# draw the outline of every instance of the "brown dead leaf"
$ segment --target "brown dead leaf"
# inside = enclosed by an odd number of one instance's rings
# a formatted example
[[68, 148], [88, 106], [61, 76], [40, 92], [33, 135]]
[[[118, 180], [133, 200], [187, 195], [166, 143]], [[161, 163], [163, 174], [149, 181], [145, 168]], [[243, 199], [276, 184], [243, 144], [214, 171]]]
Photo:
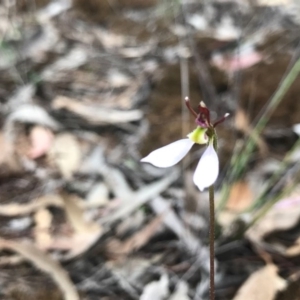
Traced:
[[35, 159], [47, 153], [51, 146], [53, 141], [54, 137], [53, 133], [48, 129], [44, 127], [40, 126], [34, 126], [31, 131], [30, 133], [30, 137], [31, 147], [29, 150], [28, 155], [31, 159]]
[[145, 227], [123, 242], [116, 239], [114, 239], [109, 242], [108, 243], [106, 247], [107, 251], [107, 253], [111, 254], [116, 257], [117, 256], [121, 257], [127, 255], [133, 251], [134, 251], [145, 245], [154, 234], [155, 234], [162, 223], [163, 219], [163, 215], [159, 215], [154, 219], [147, 225]]
[[46, 248], [51, 244], [52, 240], [51, 234], [50, 233], [50, 229], [52, 221], [52, 215], [48, 209], [44, 208], [40, 208], [34, 215], [34, 219], [36, 224], [34, 230], [35, 241], [36, 241], [38, 247], [42, 249]]
[[[66, 109], [76, 114], [85, 119], [88, 123], [93, 124], [114, 124], [125, 123], [139, 120], [142, 118], [143, 114], [141, 110], [121, 110], [106, 108], [100, 106], [95, 104], [89, 103], [83, 103], [77, 100], [65, 97], [66, 96], [58, 96], [53, 100], [52, 105], [53, 109]], [[131, 89], [130, 89], [126, 89], [125, 94], [129, 90], [129, 93], [132, 97]], [[111, 100], [114, 102], [119, 100]], [[122, 94], [122, 99], [124, 96]]]
[[42, 245], [44, 250], [48, 249], [63, 250], [68, 252], [64, 256], [65, 259], [70, 259], [81, 254], [87, 250], [98, 240], [101, 235], [103, 231], [102, 227], [95, 222], [85, 220], [85, 213], [84, 208], [81, 207], [79, 200], [76, 196], [67, 194], [62, 192], [61, 197], [63, 200], [66, 213], [68, 219], [74, 231], [71, 235], [57, 236], [51, 238], [51, 243]]
[[38, 268], [47, 273], [53, 280], [61, 290], [64, 295], [64, 299], [69, 300], [79, 300], [79, 296], [76, 289], [74, 285], [70, 279], [66, 271], [61, 267], [59, 263], [55, 261], [43, 252], [32, 245], [29, 244], [13, 242], [8, 240], [0, 239], [0, 249], [8, 249], [13, 251], [19, 254], [34, 264]]
[[95, 244], [95, 242], [100, 238], [102, 234], [102, 230], [100, 228], [98, 231], [94, 231], [82, 233], [75, 233], [70, 236], [65, 236], [67, 235], [54, 237], [53, 236], [52, 243], [48, 245], [47, 249], [42, 250], [62, 250], [67, 253], [63, 256], [63, 259], [68, 260], [78, 256], [82, 254]]
[[98, 232], [100, 229], [100, 225], [96, 223], [89, 221], [85, 220], [84, 211], [84, 209], [80, 207], [79, 202], [78, 204], [79, 200], [75, 195], [68, 194], [66, 193], [62, 193], [61, 195], [64, 201], [65, 206], [65, 210], [69, 221], [73, 228], [75, 232], [80, 233], [89, 233], [94, 231]]
[[1, 131], [0, 136], [0, 145], [1, 149], [0, 156], [0, 164], [3, 169], [3, 166], [7, 166], [10, 171], [17, 172], [21, 170], [22, 169], [21, 165], [16, 157], [13, 143], [9, 141], [9, 140]]
[[257, 0], [256, 3], [257, 5], [262, 6], [272, 6], [270, 7], [277, 6], [286, 6], [291, 4], [294, 2], [291, 0]]
[[[238, 108], [235, 115], [235, 127], [242, 132], [247, 136], [249, 136], [253, 134], [253, 129], [251, 125], [248, 117], [246, 113], [243, 109], [239, 108]], [[256, 135], [251, 136], [259, 148], [261, 156], [266, 156], [268, 152], [268, 147], [267, 145], [261, 137]]]
[[285, 254], [290, 257], [297, 256], [300, 254], [300, 238], [299, 238], [295, 241], [294, 245], [291, 246], [287, 248]]
[[54, 140], [51, 148], [48, 154], [50, 161], [54, 162], [54, 163], [58, 168], [66, 180], [67, 179], [71, 179], [75, 171], [79, 168], [81, 161], [82, 156], [79, 142], [75, 136], [71, 134], [67, 133], [63, 133], [56, 136]]
[[54, 195], [45, 195], [37, 199], [33, 199], [31, 202], [24, 204], [6, 204], [0, 205], [0, 215], [8, 216], [12, 216], [23, 215], [31, 213], [39, 209], [50, 205], [59, 207], [63, 206], [63, 201], [60, 196], [56, 195], [52, 194]]
[[246, 236], [254, 243], [261, 243], [266, 235], [271, 233], [275, 231], [282, 231], [287, 230], [295, 226], [299, 222], [300, 216], [300, 206], [298, 202], [292, 200], [299, 198], [299, 191], [296, 191], [287, 198], [280, 201], [272, 207], [264, 217], [258, 221], [246, 232]]
[[8, 256], [0, 257], [0, 266], [5, 265], [15, 265], [19, 264], [24, 261], [24, 258], [22, 256], [18, 255], [12, 255]]
[[249, 207], [253, 200], [254, 200], [254, 196], [252, 191], [248, 183], [244, 181], [240, 181], [235, 183], [234, 183], [231, 188], [228, 200], [226, 207], [228, 209], [236, 212], [240, 212]]
[[286, 281], [277, 274], [278, 269], [274, 264], [269, 264], [261, 269], [253, 273], [244, 283], [237, 293], [233, 300], [274, 300], [276, 295], [278, 291], [283, 290], [286, 286]]

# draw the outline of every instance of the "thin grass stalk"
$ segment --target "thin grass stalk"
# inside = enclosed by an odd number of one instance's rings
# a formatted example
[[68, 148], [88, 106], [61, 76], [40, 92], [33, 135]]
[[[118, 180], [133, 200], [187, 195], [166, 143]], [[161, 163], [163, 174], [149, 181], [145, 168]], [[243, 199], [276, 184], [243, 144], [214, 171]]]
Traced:
[[255, 202], [244, 212], [250, 212], [256, 209], [259, 209], [266, 201], [266, 197], [269, 190], [274, 186], [275, 186], [277, 180], [282, 176], [282, 172], [286, 169], [287, 165], [291, 158], [291, 157], [295, 151], [299, 148], [300, 144], [300, 140], [299, 138], [292, 148], [285, 156], [279, 167], [279, 168], [271, 177], [268, 181], [266, 186], [260, 194], [256, 199]]
[[[252, 152], [255, 146], [255, 141], [261, 133], [269, 119], [271, 115], [278, 106], [285, 95], [299, 74], [300, 70], [300, 57], [298, 59], [287, 75], [279, 86], [277, 90], [254, 128], [251, 135], [248, 137], [245, 148], [244, 147], [232, 162], [230, 166], [230, 171], [231, 173], [228, 179], [229, 185], [233, 183], [238, 177], [240, 177], [245, 168], [245, 167], [249, 160]], [[225, 206], [227, 202], [230, 190], [224, 188], [222, 191], [222, 198], [219, 206], [219, 210], [222, 210]]]
[[292, 183], [283, 189], [283, 191], [271, 200], [266, 203], [257, 213], [252, 219], [247, 226], [246, 225], [245, 231], [249, 229], [252, 226], [264, 216], [268, 213], [268, 212], [277, 202], [290, 194], [295, 188], [299, 182], [300, 178], [300, 172], [298, 172], [298, 173], [293, 183]]

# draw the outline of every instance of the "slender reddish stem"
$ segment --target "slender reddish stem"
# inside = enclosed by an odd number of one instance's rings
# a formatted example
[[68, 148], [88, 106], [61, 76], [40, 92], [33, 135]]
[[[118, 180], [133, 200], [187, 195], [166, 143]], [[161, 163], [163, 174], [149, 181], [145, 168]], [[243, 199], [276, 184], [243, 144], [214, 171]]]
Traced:
[[197, 119], [198, 115], [191, 106], [190, 103], [190, 101], [188, 97], [185, 97], [185, 103], [190, 112], [191, 112]]
[[210, 215], [209, 230], [209, 234], [210, 254], [210, 290], [209, 292], [210, 296], [210, 300], [215, 300], [215, 253], [214, 249], [215, 235], [215, 218], [214, 197], [214, 185], [213, 185], [209, 187], [209, 197], [210, 209], [209, 213]]
[[215, 122], [214, 121], [213, 127], [215, 127], [219, 124], [223, 122], [224, 122], [224, 121], [229, 115], [229, 113], [226, 113], [223, 117]]

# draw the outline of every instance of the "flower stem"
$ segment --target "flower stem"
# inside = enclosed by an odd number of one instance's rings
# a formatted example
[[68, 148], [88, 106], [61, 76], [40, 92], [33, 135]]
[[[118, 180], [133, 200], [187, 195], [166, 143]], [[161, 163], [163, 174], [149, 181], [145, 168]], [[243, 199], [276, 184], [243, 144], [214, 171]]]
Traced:
[[215, 218], [214, 197], [214, 185], [209, 186], [209, 195], [210, 211], [209, 230], [209, 234], [210, 254], [210, 300], [214, 300], [215, 298], [215, 281], [214, 283], [215, 271], [214, 261], [215, 257], [214, 245], [215, 237]]

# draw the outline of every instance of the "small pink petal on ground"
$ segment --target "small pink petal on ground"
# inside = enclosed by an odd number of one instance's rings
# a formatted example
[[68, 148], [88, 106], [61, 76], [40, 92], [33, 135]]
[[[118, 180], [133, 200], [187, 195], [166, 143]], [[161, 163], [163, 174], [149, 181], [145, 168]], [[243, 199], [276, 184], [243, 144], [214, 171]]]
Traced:
[[53, 132], [44, 127], [38, 126], [34, 126], [36, 127], [33, 127], [30, 133], [30, 137], [31, 147], [28, 153], [28, 155], [31, 159], [35, 159], [40, 157], [47, 153], [51, 146], [54, 138]]
[[263, 57], [260, 53], [254, 51], [250, 53], [243, 55], [236, 55], [232, 57], [227, 57], [224, 55], [219, 55], [221, 54], [215, 55], [212, 59], [212, 64], [220, 69], [228, 72], [232, 72], [244, 69], [246, 69], [262, 61]]
[[294, 196], [280, 200], [278, 203], [276, 203], [275, 207], [278, 208], [286, 208], [295, 206], [299, 206], [300, 204], [300, 195], [292, 197]]

